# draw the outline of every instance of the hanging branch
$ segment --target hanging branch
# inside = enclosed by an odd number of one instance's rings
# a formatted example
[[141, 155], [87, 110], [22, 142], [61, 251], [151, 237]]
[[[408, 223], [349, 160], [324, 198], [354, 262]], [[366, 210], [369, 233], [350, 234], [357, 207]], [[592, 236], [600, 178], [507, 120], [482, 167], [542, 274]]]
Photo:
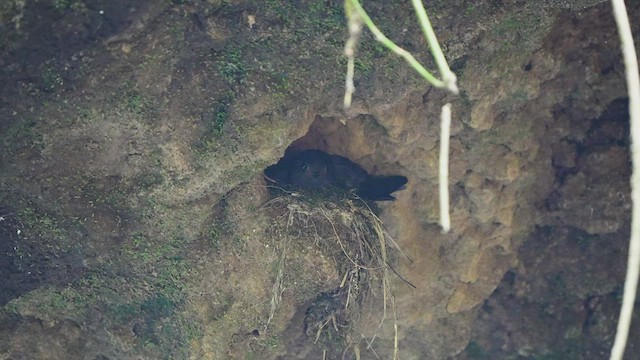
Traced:
[[457, 79], [454, 73], [450, 69], [439, 44], [424, 7], [421, 0], [411, 0], [419, 20], [422, 29], [433, 57], [443, 78], [444, 88], [453, 93], [458, 95], [459, 91], [456, 83]]
[[[455, 74], [453, 77], [453, 87], [451, 84], [439, 79], [421, 65], [413, 56], [413, 55], [397, 45], [382, 33], [373, 22], [361, 5], [358, 0], [345, 0], [345, 10], [350, 23], [353, 16], [358, 16], [361, 20], [373, 34], [376, 40], [393, 52], [404, 58], [410, 66], [414, 68], [419, 74], [435, 87], [449, 90], [456, 94], [459, 92], [455, 83]], [[350, 107], [350, 98], [347, 102], [347, 95], [350, 97], [353, 91], [349, 92], [348, 88], [345, 97], [345, 107]], [[436, 51], [432, 46], [432, 53], [435, 51], [440, 53], [442, 59], [445, 59], [438, 45]], [[349, 79], [349, 72], [348, 70], [347, 82], [352, 82], [353, 73]], [[349, 59], [350, 54], [346, 50], [351, 48], [346, 48], [345, 53]], [[421, 25], [431, 28], [430, 23]], [[348, 43], [355, 37], [350, 36]], [[432, 41], [437, 42], [434, 35]]]
[[[442, 76], [442, 81], [426, 69], [408, 52], [397, 45], [383, 34], [372, 21], [358, 0], [345, 0], [345, 12], [348, 20], [349, 36], [345, 46], [345, 55], [348, 60], [345, 88], [344, 107], [349, 109], [355, 89], [353, 82], [356, 47], [361, 33], [363, 22], [373, 34], [376, 40], [393, 52], [399, 55], [424, 78], [435, 87], [444, 89], [458, 95], [457, 79], [455, 75], [450, 69], [442, 51], [421, 0], [412, 0], [413, 6], [432, 55]], [[449, 151], [449, 135], [451, 107], [449, 103], [442, 108], [441, 141], [439, 167], [440, 220], [444, 234], [450, 230], [448, 181]]]
[[444, 233], [447, 233], [450, 229], [449, 202], [448, 180], [449, 150], [450, 127], [451, 117], [451, 104], [448, 103], [443, 106], [441, 116], [441, 134], [440, 145], [439, 168], [439, 191], [440, 213], [440, 223]]
[[613, 12], [618, 29], [625, 66], [627, 88], [628, 86], [631, 141], [632, 172], [631, 181], [632, 216], [631, 223], [631, 231], [628, 260], [623, 299], [615, 340], [611, 353], [610, 360], [621, 360], [624, 353], [631, 321], [640, 271], [640, 79], [636, 54], [627, 11], [623, 0], [612, 0]]

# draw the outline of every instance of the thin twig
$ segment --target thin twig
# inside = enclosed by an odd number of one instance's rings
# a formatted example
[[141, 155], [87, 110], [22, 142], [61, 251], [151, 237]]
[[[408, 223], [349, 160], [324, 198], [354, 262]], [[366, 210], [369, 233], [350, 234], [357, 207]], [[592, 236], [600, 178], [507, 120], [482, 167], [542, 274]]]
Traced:
[[388, 267], [396, 276], [410, 287], [414, 289], [418, 289], [417, 288], [414, 284], [407, 280], [402, 276], [387, 262], [387, 265]]
[[372, 268], [359, 264], [348, 255], [348, 253], [345, 248], [334, 224], [332, 220], [331, 220], [323, 209], [321, 209], [321, 212], [324, 217], [328, 220], [331, 226], [335, 236], [340, 246], [342, 251], [346, 257], [356, 268], [372, 271], [377, 269]]
[[395, 305], [395, 299], [394, 299], [392, 294], [390, 294], [393, 308], [394, 316], [394, 347], [393, 360], [397, 360], [399, 356], [398, 337], [398, 332], [397, 313], [397, 309]]
[[631, 152], [633, 169], [631, 181], [632, 215], [629, 251], [627, 269], [622, 306], [615, 339], [611, 354], [610, 360], [621, 360], [626, 346], [640, 272], [640, 79], [636, 54], [627, 12], [623, 0], [612, 0], [613, 12], [619, 33], [625, 66], [629, 100], [629, 107], [631, 138]]
[[[364, 340], [367, 345], [367, 347], [366, 348], [371, 351], [376, 358], [376, 359], [380, 359], [379, 357], [373, 348], [373, 342], [375, 339], [375, 334], [373, 337], [370, 342], [362, 333], [361, 336], [363, 340], [364, 338]], [[380, 328], [380, 327], [381, 326], [377, 327]]]

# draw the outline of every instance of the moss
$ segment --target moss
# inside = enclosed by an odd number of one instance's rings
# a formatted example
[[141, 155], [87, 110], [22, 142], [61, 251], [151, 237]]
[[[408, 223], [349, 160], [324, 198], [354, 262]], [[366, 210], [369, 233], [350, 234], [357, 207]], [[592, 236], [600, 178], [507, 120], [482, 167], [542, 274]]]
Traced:
[[184, 258], [180, 256], [173, 256], [164, 260], [157, 277], [156, 286], [169, 298], [177, 302], [182, 300], [187, 282], [185, 281], [190, 273], [190, 268], [191, 264]]
[[270, 75], [270, 83], [267, 87], [275, 100], [275, 104], [281, 104], [290, 96], [293, 86], [290, 80], [290, 76], [286, 72], [278, 71], [273, 71]]
[[86, 8], [83, 2], [84, 1], [76, 0], [52, 0], [53, 5], [55, 9], [62, 12], [68, 10], [78, 10]]
[[479, 5], [472, 2], [468, 2], [466, 5], [465, 10], [465, 16], [471, 16], [476, 10], [479, 6]]
[[216, 107], [212, 123], [211, 121], [212, 132], [217, 136], [221, 135], [223, 131], [224, 126], [227, 121], [229, 117], [229, 103], [225, 102], [220, 102]]
[[496, 26], [491, 29], [493, 36], [500, 37], [508, 34], [512, 34], [516, 31], [520, 29], [521, 25], [521, 19], [519, 19], [517, 15], [508, 16], [498, 23]]
[[[80, 322], [109, 329], [117, 329], [125, 326], [133, 329], [135, 340], [134, 344], [139, 350], [148, 354], [158, 352], [169, 358], [183, 358], [188, 355], [190, 342], [202, 335], [201, 325], [193, 321], [193, 314], [185, 311], [187, 280], [192, 267], [185, 259], [175, 256], [168, 256], [162, 259], [157, 259], [157, 275], [145, 274], [138, 263], [128, 263], [128, 269], [124, 264], [110, 265], [111, 269], [120, 268], [119, 275], [115, 276], [101, 271], [92, 271], [81, 279], [61, 288], [53, 287], [42, 287], [10, 302], [5, 309], [21, 315], [34, 316], [44, 320], [70, 318]], [[147, 243], [143, 236], [136, 236], [136, 243]], [[91, 314], [98, 310], [104, 315], [96, 318]]]
[[77, 262], [77, 258], [83, 254], [85, 250], [82, 243], [78, 243], [73, 235], [82, 230], [82, 220], [77, 218], [64, 217], [55, 209], [41, 209], [35, 203], [22, 199], [5, 198], [5, 205], [16, 209], [15, 216], [18, 241], [11, 245], [13, 251], [7, 255], [11, 256], [17, 269], [37, 278], [49, 273], [56, 273], [60, 271], [59, 266], [60, 262], [64, 264]]
[[145, 95], [137, 90], [128, 90], [125, 95], [123, 107], [128, 111], [134, 114], [139, 115], [143, 115], [154, 108], [154, 103], [151, 98]]
[[120, 177], [116, 177], [109, 179], [97, 179], [89, 176], [85, 176], [78, 179], [73, 180], [78, 183], [79, 191], [86, 198], [88, 202], [94, 206], [101, 205], [105, 205], [117, 211], [125, 211], [131, 209], [132, 205], [132, 200], [131, 195]]
[[140, 304], [140, 310], [149, 321], [156, 321], [160, 318], [166, 317], [171, 315], [174, 311], [177, 304], [163, 294], [161, 293], [159, 294], [155, 294]]
[[54, 61], [46, 61], [41, 72], [41, 86], [42, 90], [47, 92], [51, 92], [64, 85], [64, 79], [62, 73], [58, 71]]
[[271, 348], [274, 349], [278, 347], [281, 339], [275, 336], [271, 336], [264, 340], [260, 343], [263, 347]]
[[224, 226], [219, 223], [215, 223], [210, 226], [207, 236], [208, 243], [212, 249], [216, 251], [220, 249], [221, 238], [224, 232]]
[[201, 115], [202, 127], [202, 132], [200, 136], [193, 141], [191, 147], [195, 154], [197, 163], [201, 166], [205, 163], [209, 161], [211, 156], [230, 155], [235, 152], [239, 142], [238, 140], [229, 136], [224, 135], [232, 131], [233, 124], [229, 123], [231, 108], [236, 97], [235, 88], [231, 86], [226, 90], [213, 101], [207, 110]]
[[56, 318], [62, 314], [73, 319], [80, 319], [86, 315], [88, 309], [87, 305], [94, 299], [92, 294], [87, 294], [70, 286], [62, 288], [50, 287], [48, 286], [39, 288], [26, 294], [19, 298], [13, 300], [6, 305], [6, 309], [12, 312], [23, 315], [34, 315], [46, 320]]
[[131, 327], [137, 341], [137, 347], [145, 351], [157, 351], [171, 357], [177, 356], [181, 358], [188, 354], [190, 342], [194, 339], [202, 336], [202, 332], [198, 324], [193, 322], [189, 315], [183, 313], [183, 306], [173, 300], [162, 293], [155, 293], [135, 301], [111, 305], [106, 313], [109, 315], [109, 319], [114, 325]]
[[294, 18], [298, 17], [300, 13], [296, 6], [293, 6], [290, 2], [278, 0], [268, 0], [264, 2], [266, 6], [266, 14], [269, 18], [273, 18], [277, 24], [286, 27], [291, 27], [295, 23]]
[[515, 71], [521, 72], [521, 66], [535, 49], [539, 47], [543, 36], [547, 35], [548, 29], [553, 25], [553, 17], [546, 16], [542, 7], [533, 5], [527, 5], [520, 11], [507, 16], [500, 20], [496, 26], [492, 28], [490, 37], [496, 40], [493, 42], [501, 45], [492, 52], [488, 52], [485, 60], [485, 64], [488, 70], [496, 71], [503, 75], [508, 76], [510, 72]]
[[65, 230], [61, 228], [51, 214], [37, 210], [33, 206], [27, 205], [18, 211], [17, 216], [19, 222], [24, 226], [22, 231], [32, 233], [30, 234], [23, 234], [27, 236], [31, 235], [32, 236], [46, 237], [54, 241], [61, 241], [66, 238], [66, 234]]
[[125, 324], [136, 318], [140, 312], [140, 308], [139, 304], [135, 303], [117, 303], [119, 304], [114, 304], [109, 307], [106, 312], [111, 319], [117, 324]]
[[216, 54], [220, 58], [217, 62], [219, 72], [229, 85], [236, 86], [243, 83], [247, 75], [247, 66], [244, 60], [241, 48], [237, 45], [231, 44], [225, 47], [222, 51]]
[[4, 154], [13, 154], [19, 150], [24, 149], [33, 149], [37, 151], [41, 151], [44, 150], [45, 146], [44, 138], [39, 126], [39, 121], [35, 118], [30, 117], [26, 118], [23, 118], [13, 122], [1, 135]]
[[[250, 44], [247, 52], [255, 54], [259, 65], [253, 71], [258, 72], [267, 71], [266, 76], [271, 77], [275, 94], [283, 93], [291, 99], [293, 94], [306, 91], [308, 82], [313, 80], [308, 77], [319, 64], [326, 66], [335, 66], [336, 61], [342, 57], [342, 49], [345, 36], [345, 21], [342, 7], [338, 4], [329, 4], [322, 2], [304, 2], [294, 5], [290, 2], [278, 0], [263, 1], [263, 9], [258, 11], [264, 14], [264, 18], [271, 19], [273, 26], [270, 32], [270, 36]], [[312, 45], [307, 42], [310, 37], [316, 38]], [[304, 57], [305, 53], [314, 54], [310, 58]], [[322, 80], [330, 82], [325, 73]], [[286, 83], [284, 83], [282, 74], [286, 76]], [[342, 74], [336, 74], [341, 78]]]
[[[127, 244], [123, 246], [122, 251], [123, 254], [137, 261], [140, 266], [150, 266], [157, 272], [161, 272], [165, 271], [169, 274], [177, 274], [184, 266], [182, 263], [183, 259], [177, 256], [181, 246], [181, 240], [178, 238], [174, 238], [169, 241], [161, 238], [153, 238], [144, 233], [134, 233]], [[170, 281], [166, 281], [158, 275], [158, 281], [162, 280], [169, 285]], [[176, 277], [168, 275], [172, 278]]]
[[157, 170], [153, 170], [151, 171], [143, 173], [134, 178], [132, 182], [136, 188], [151, 189], [161, 185], [165, 183], [165, 179], [163, 174]]

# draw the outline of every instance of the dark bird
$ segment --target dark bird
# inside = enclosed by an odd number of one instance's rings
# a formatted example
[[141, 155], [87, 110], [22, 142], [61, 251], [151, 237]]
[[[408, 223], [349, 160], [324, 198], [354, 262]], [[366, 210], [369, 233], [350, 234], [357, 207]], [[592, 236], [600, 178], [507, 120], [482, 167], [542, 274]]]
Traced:
[[264, 172], [266, 178], [276, 184], [287, 185], [300, 189], [321, 190], [333, 188], [348, 190], [355, 190], [356, 194], [364, 199], [378, 201], [395, 200], [391, 193], [403, 189], [408, 180], [403, 176], [378, 176], [370, 175], [360, 166], [347, 158], [337, 155], [331, 155], [319, 150], [306, 150], [291, 154], [287, 154], [276, 164], [266, 168]]

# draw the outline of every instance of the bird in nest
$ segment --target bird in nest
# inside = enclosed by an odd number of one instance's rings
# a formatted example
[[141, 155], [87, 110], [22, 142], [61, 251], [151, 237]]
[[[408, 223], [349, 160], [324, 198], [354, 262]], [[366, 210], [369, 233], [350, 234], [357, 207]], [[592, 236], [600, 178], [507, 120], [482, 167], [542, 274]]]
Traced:
[[359, 165], [345, 157], [331, 154], [318, 150], [303, 150], [303, 151], [288, 153], [275, 164], [266, 168], [264, 172], [265, 178], [272, 183], [304, 190], [320, 190], [339, 189], [353, 191], [360, 197], [366, 200], [379, 201], [391, 201], [395, 199], [392, 193], [403, 189], [408, 180], [405, 176], [398, 175], [388, 176], [381, 176], [371, 175]]

